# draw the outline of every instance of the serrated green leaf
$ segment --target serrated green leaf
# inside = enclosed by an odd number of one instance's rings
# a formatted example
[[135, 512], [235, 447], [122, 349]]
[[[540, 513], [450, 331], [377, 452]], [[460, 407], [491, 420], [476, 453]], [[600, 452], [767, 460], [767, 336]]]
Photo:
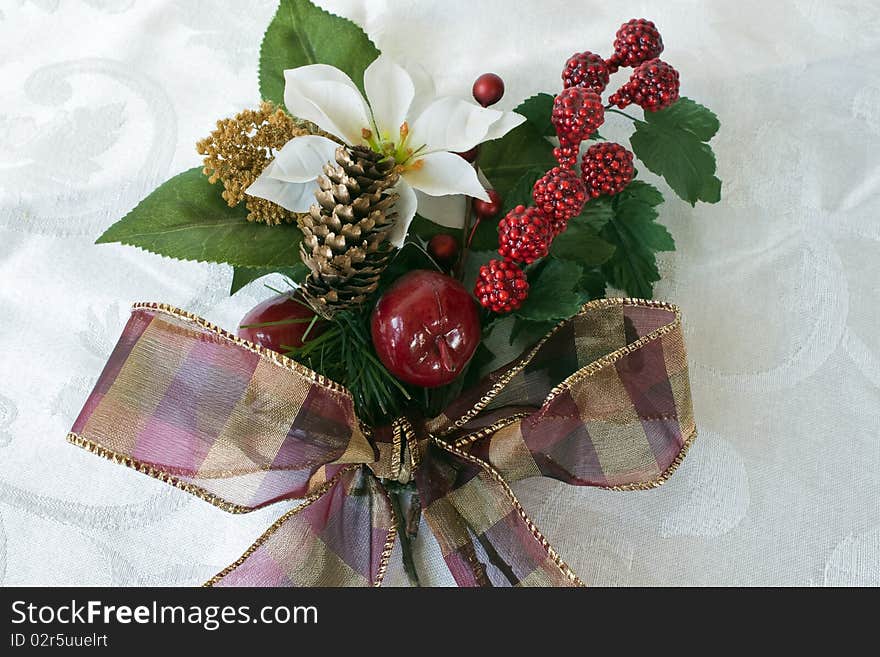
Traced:
[[713, 136], [718, 128], [717, 118], [706, 108], [686, 98], [681, 98], [675, 105], [658, 112], [646, 112], [645, 121], [635, 121], [635, 131], [630, 139], [635, 155], [653, 172], [664, 177], [677, 196], [694, 205], [699, 201], [714, 203], [720, 200], [721, 182], [715, 175], [716, 165], [714, 153], [711, 148], [703, 139]]
[[298, 246], [302, 236], [298, 228], [290, 224], [273, 226], [247, 221], [243, 204], [231, 209], [221, 197], [219, 188], [209, 183], [199, 166], [171, 178], [156, 189], [123, 218], [113, 225], [95, 243], [120, 243], [141, 248], [151, 252], [183, 260], [226, 263], [241, 267], [261, 267], [268, 268], [291, 267], [300, 262]]
[[309, 271], [303, 263], [298, 263], [296, 266], [288, 268], [272, 269], [248, 267], [233, 267], [233, 276], [229, 294], [231, 296], [250, 283], [265, 276], [273, 274], [280, 274], [296, 282], [301, 282]]
[[531, 123], [525, 122], [500, 139], [491, 141], [482, 145], [479, 163], [482, 171], [502, 197], [502, 200], [528, 171], [546, 172], [557, 164], [552, 152], [553, 146]]
[[284, 79], [283, 70], [311, 64], [325, 64], [334, 66], [349, 75], [355, 84], [363, 90], [363, 73], [366, 68], [380, 53], [363, 30], [350, 20], [334, 15], [316, 6], [307, 0], [280, 0], [277, 12], [266, 31], [260, 48], [259, 80], [261, 97], [283, 106]]
[[602, 239], [591, 225], [586, 215], [582, 215], [569, 220], [566, 230], [554, 239], [550, 251], [551, 255], [560, 259], [573, 261], [585, 265], [600, 265], [608, 260], [614, 254], [615, 247]]
[[584, 269], [583, 273], [578, 283], [578, 288], [581, 293], [583, 302], [605, 297], [606, 282], [604, 274], [598, 269]]
[[631, 192], [629, 187], [614, 200], [615, 217], [601, 231], [602, 238], [614, 245], [616, 249], [612, 257], [602, 266], [602, 270], [611, 285], [624, 290], [630, 297], [651, 298], [653, 294], [653, 284], [661, 278], [656, 264], [656, 251], [673, 251], [676, 243], [663, 225], [656, 223], [657, 213], [655, 207], [640, 198], [643, 192], [637, 188]]
[[530, 272], [528, 276], [530, 286], [527, 298], [520, 309], [515, 312], [516, 317], [532, 321], [545, 321], [565, 319], [577, 312], [582, 303], [582, 297], [578, 287], [583, 271], [581, 265], [568, 260], [561, 260], [551, 257], [544, 260], [541, 265]]
[[662, 110], [655, 112], [645, 112], [645, 121], [650, 124], [673, 125], [691, 132], [701, 141], [708, 142], [713, 138], [720, 128], [720, 123], [716, 115], [707, 108], [686, 97], [681, 97], [676, 103]]
[[[657, 206], [663, 203], [665, 200], [661, 192], [654, 186], [646, 182], [639, 180], [633, 180], [625, 189], [625, 195], [639, 200], [652, 206]], [[599, 197], [602, 198], [610, 198], [608, 197]], [[613, 217], [613, 209], [611, 213]]]
[[527, 121], [532, 124], [541, 135], [548, 137], [556, 137], [556, 132], [551, 120], [552, 109], [554, 101], [554, 96], [546, 93], [539, 93], [527, 99], [517, 107], [514, 111], [526, 117]]

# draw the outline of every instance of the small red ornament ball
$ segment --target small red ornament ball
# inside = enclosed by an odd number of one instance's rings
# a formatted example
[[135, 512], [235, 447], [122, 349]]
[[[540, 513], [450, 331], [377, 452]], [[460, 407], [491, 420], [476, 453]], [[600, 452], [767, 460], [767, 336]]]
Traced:
[[504, 83], [501, 77], [493, 73], [484, 73], [475, 80], [472, 91], [474, 99], [485, 108], [498, 102], [503, 96], [505, 89]]
[[428, 244], [428, 254], [439, 264], [447, 268], [455, 262], [458, 256], [459, 248], [457, 240], [452, 236], [448, 234], [438, 234], [431, 238]]
[[497, 313], [506, 313], [519, 308], [528, 295], [529, 286], [524, 273], [517, 265], [511, 262], [492, 259], [485, 265], [481, 266], [475, 286], [474, 293], [481, 305]]
[[404, 382], [428, 388], [447, 384], [456, 378], [473, 355], [480, 341], [481, 331], [477, 309], [473, 299], [459, 282], [448, 276], [429, 270], [415, 270], [404, 275], [388, 288], [378, 301], [371, 318], [371, 331], [374, 348], [380, 360], [391, 373]]
[[486, 201], [479, 199], [473, 199], [473, 209], [477, 216], [482, 220], [493, 218], [499, 214], [502, 208], [502, 200], [500, 194], [494, 190], [486, 190], [490, 200]]
[[[270, 298], [253, 307], [241, 320], [237, 335], [241, 338], [283, 354], [288, 348], [302, 347], [304, 335], [316, 313], [303, 301], [296, 298], [289, 294], [282, 294]], [[319, 319], [312, 327], [307, 337], [309, 340], [317, 337], [327, 329], [327, 323]], [[261, 324], [271, 324], [266, 326], [257, 326]]]
[[591, 146], [586, 152], [582, 161], [582, 173], [587, 192], [591, 198], [596, 198], [602, 195], [615, 195], [621, 192], [631, 182], [634, 175], [633, 154], [620, 144], [609, 142], [602, 142]]

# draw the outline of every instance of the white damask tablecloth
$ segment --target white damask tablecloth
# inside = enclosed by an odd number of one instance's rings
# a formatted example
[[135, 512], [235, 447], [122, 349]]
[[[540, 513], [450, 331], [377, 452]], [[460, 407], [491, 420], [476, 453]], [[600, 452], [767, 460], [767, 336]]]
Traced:
[[[662, 29], [667, 59], [682, 71], [683, 92], [718, 111], [723, 129], [714, 143], [725, 194], [721, 205], [690, 207], [669, 196], [662, 215], [680, 250], [663, 258], [657, 295], [683, 307], [700, 437], [677, 474], [661, 490], [627, 493], [577, 489], [542, 480], [517, 485], [523, 504], [587, 584], [880, 585], [880, 265], [880, 77], [880, 4], [866, 0], [651, 2], [324, 0], [319, 3], [362, 24], [384, 52], [417, 59], [436, 75], [441, 92], [467, 94], [477, 73], [496, 70], [507, 81], [506, 109], [534, 92], [556, 90], [561, 63], [575, 50], [608, 51], [617, 25], [634, 15], [653, 18]], [[147, 477], [65, 444], [64, 437], [119, 334], [132, 301], [161, 299], [232, 328], [243, 312], [270, 292], [257, 283], [229, 299], [230, 270], [223, 266], [176, 262], [126, 247], [92, 245], [96, 236], [163, 180], [200, 162], [192, 146], [216, 121], [258, 101], [256, 66], [261, 36], [275, 9], [272, 0], [0, 0], [0, 581], [4, 584], [198, 584], [231, 561], [281, 512], [275, 508], [235, 517]], [[420, 566], [434, 583], [450, 583], [427, 531], [420, 534]], [[610, 118], [604, 133], [623, 139], [625, 126]], [[404, 581], [396, 567], [390, 582]]]

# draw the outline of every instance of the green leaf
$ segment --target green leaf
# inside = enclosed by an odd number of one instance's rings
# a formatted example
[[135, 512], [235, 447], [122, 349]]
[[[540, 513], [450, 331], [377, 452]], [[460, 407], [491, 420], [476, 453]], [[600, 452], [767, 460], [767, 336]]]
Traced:
[[602, 239], [590, 224], [587, 216], [582, 215], [569, 220], [566, 230], [554, 239], [550, 251], [551, 255], [560, 259], [572, 261], [586, 265], [599, 265], [607, 261], [614, 253], [615, 247]]
[[363, 30], [350, 20], [334, 15], [316, 6], [307, 0], [280, 0], [277, 12], [266, 31], [260, 48], [259, 79], [261, 97], [283, 106], [284, 79], [283, 70], [311, 64], [325, 64], [337, 67], [350, 76], [354, 83], [362, 90], [363, 74], [366, 68], [380, 53]]
[[675, 250], [674, 240], [665, 227], [656, 223], [657, 211], [645, 198], [656, 199], [645, 187], [637, 187], [631, 191], [629, 187], [614, 200], [615, 217], [600, 232], [601, 237], [616, 247], [614, 254], [602, 267], [602, 271], [613, 286], [622, 289], [630, 296], [642, 298], [651, 298], [653, 294], [653, 284], [661, 278], [656, 264], [656, 252]]
[[539, 93], [527, 99], [517, 107], [514, 111], [526, 117], [527, 121], [533, 125], [542, 136], [549, 137], [556, 137], [556, 132], [551, 120], [552, 108], [554, 100], [554, 96], [546, 93]]
[[525, 174], [530, 171], [546, 172], [557, 164], [553, 154], [553, 146], [531, 123], [525, 122], [500, 139], [495, 140], [482, 144], [479, 163], [481, 169], [493, 186], [504, 199]]
[[604, 274], [598, 269], [593, 269], [585, 269], [578, 283], [578, 288], [581, 293], [583, 302], [605, 297], [606, 282]]
[[229, 294], [231, 296], [250, 283], [265, 276], [277, 273], [282, 275], [294, 281], [301, 282], [309, 271], [303, 263], [299, 263], [293, 267], [276, 269], [272, 268], [233, 267], [233, 276]]
[[[625, 196], [637, 199], [653, 207], [662, 204], [665, 200], [661, 192], [654, 186], [646, 182], [639, 180], [633, 180], [625, 189]], [[609, 205], [610, 214], [613, 216], [613, 212]], [[610, 197], [599, 197], [603, 199], [610, 199]]]
[[199, 166], [184, 172], [165, 182], [139, 203], [136, 207], [99, 237], [96, 243], [120, 243], [141, 248], [151, 252], [183, 260], [228, 263], [235, 266], [272, 268], [291, 267], [300, 262], [298, 245], [302, 234], [295, 225], [287, 224], [273, 226], [247, 221], [244, 204], [231, 209], [221, 197], [218, 187], [210, 184]]
[[575, 262], [553, 258], [546, 258], [538, 267], [528, 273], [530, 287], [527, 299], [519, 310], [515, 312], [517, 317], [532, 321], [544, 321], [565, 319], [576, 313], [582, 304], [582, 298], [578, 286], [583, 273], [582, 267]]
[[630, 139], [635, 154], [653, 172], [664, 177], [672, 189], [679, 197], [693, 205], [698, 201], [713, 203], [720, 201], [721, 182], [715, 175], [716, 167], [715, 156], [710, 146], [706, 143], [718, 130], [718, 118], [708, 109], [687, 98], [682, 98], [672, 106], [657, 112], [645, 112], [645, 121], [635, 121], [636, 129]]

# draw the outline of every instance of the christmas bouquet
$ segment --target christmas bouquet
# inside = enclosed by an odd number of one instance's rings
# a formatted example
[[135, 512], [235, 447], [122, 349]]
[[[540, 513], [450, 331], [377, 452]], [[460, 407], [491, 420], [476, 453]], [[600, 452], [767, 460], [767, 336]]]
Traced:
[[[434, 534], [453, 578], [461, 585], [568, 585], [581, 583], [521, 507], [510, 484], [530, 476], [549, 476], [568, 483], [626, 490], [657, 487], [675, 470], [695, 435], [680, 317], [675, 306], [648, 300], [659, 277], [655, 253], [674, 249], [673, 237], [656, 221], [663, 194], [636, 174], [637, 163], [661, 177], [687, 203], [719, 201], [721, 185], [709, 141], [720, 127], [714, 113], [680, 94], [679, 72], [660, 58], [664, 44], [653, 22], [635, 18], [619, 27], [608, 59], [588, 51], [573, 54], [562, 67], [561, 88], [532, 96], [510, 112], [492, 108], [504, 95], [503, 79], [489, 72], [473, 82], [473, 101], [436, 95], [429, 75], [413, 64], [403, 65], [381, 54], [360, 27], [302, 0], [282, 0], [260, 48], [260, 106], [218, 121], [216, 129], [196, 145], [205, 165], [180, 173], [157, 189], [100, 237], [176, 258], [231, 264], [232, 292], [268, 274], [282, 274], [286, 286], [246, 315], [234, 335], [182, 310], [156, 303], [139, 303], [69, 437], [69, 441], [184, 489], [230, 512], [243, 512], [291, 498], [303, 501], [283, 514], [240, 558], [209, 581], [219, 585], [379, 585], [397, 545], [411, 582], [420, 582], [410, 549], [421, 523]], [[629, 149], [600, 135], [607, 118], [632, 124]], [[617, 70], [628, 69], [628, 80], [602, 100]], [[623, 290], [628, 298], [604, 298], [608, 288]]]

